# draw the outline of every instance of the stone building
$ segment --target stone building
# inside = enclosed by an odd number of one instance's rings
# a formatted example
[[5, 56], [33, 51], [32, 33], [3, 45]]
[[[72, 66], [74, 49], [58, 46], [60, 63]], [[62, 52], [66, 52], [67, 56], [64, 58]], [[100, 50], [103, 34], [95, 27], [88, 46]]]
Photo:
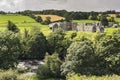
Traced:
[[53, 31], [62, 29], [60, 30], [63, 30], [64, 32], [67, 31], [76, 31], [89, 32], [104, 32], [104, 27], [99, 23], [91, 23], [93, 24], [82, 23], [68, 22], [56, 22], [49, 25], [49, 26], [52, 30]]
[[87, 32], [104, 32], [104, 26], [103, 26], [99, 23], [90, 23], [92, 24], [88, 23], [90, 24], [86, 23], [82, 24], [84, 23], [80, 24], [78, 24], [77, 27], [78, 31]]

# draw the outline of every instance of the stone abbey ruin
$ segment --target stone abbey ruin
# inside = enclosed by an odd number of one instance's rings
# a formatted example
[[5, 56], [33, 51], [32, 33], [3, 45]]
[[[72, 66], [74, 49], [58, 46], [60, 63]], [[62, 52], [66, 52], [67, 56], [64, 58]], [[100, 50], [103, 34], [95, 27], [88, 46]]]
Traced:
[[57, 22], [49, 24], [49, 26], [52, 30], [53, 32], [57, 30], [63, 30], [64, 32], [67, 31], [75, 31], [88, 32], [104, 32], [104, 26], [100, 23], [82, 23], [68, 22]]

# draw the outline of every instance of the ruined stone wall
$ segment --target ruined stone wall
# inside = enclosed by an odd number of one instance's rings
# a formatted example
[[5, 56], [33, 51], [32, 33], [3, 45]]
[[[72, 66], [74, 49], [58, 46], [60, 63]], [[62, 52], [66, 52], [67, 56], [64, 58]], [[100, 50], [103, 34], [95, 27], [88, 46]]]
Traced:
[[[52, 29], [54, 32], [56, 28], [57, 30], [62, 29], [64, 31], [71, 31], [69, 30], [76, 31], [89, 32], [104, 32], [104, 27], [99, 23], [88, 24], [82, 23], [66, 22], [56, 22], [58, 23], [53, 23], [52, 25]], [[51, 28], [51, 25], [50, 26]]]

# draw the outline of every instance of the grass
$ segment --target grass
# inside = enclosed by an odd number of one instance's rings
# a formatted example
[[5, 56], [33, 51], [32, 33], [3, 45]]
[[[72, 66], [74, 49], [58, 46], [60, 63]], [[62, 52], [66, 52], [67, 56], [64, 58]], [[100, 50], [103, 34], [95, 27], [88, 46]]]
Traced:
[[116, 75], [112, 75], [98, 76], [88, 76], [80, 75], [74, 74], [76, 75], [69, 76], [68, 75], [67, 80], [120, 80], [120, 76]]
[[42, 15], [38, 14], [34, 16], [41, 16], [44, 22], [45, 19], [46, 21], [46, 17], [50, 17], [52, 22], [62, 20], [63, 19], [64, 21], [65, 18], [60, 16], [54, 15]]
[[120, 28], [105, 28], [105, 33], [107, 34], [111, 34], [115, 31], [119, 29], [120, 29]]
[[[90, 76], [80, 75], [74, 74], [76, 75], [68, 76], [67, 76], [66, 80], [120, 80], [120, 76], [116, 75], [111, 75], [97, 76]], [[62, 80], [64, 79], [53, 78], [43, 79], [39, 79], [35, 76], [34, 76], [30, 79], [33, 80]]]
[[117, 23], [118, 21], [120, 25], [120, 18], [115, 18], [115, 20]]
[[8, 14], [6, 15], [0, 15], [0, 31], [3, 31], [7, 29], [6, 27], [7, 25], [8, 20], [12, 21], [13, 23], [17, 25], [17, 26], [20, 30], [22, 32], [25, 30], [23, 29], [31, 30], [31, 28], [35, 27], [39, 27], [42, 32], [46, 34], [44, 35], [48, 35], [51, 31], [48, 26], [49, 25], [43, 25], [37, 22], [33, 19], [27, 16], [20, 15], [16, 14]]
[[90, 23], [97, 22], [97, 20], [73, 20], [73, 22], [82, 23]]
[[10, 20], [11, 21], [19, 27], [31, 27], [38, 26], [38, 27], [42, 26], [33, 19], [27, 16], [24, 16], [16, 14], [17, 15], [13, 14], [8, 14], [6, 15], [0, 15], [0, 27], [6, 27], [7, 25], [8, 20]]

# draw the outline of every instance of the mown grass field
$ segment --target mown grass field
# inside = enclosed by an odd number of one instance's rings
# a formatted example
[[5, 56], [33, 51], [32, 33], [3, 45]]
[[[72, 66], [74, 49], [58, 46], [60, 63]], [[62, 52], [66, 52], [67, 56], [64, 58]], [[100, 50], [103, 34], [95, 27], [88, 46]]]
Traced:
[[50, 17], [51, 18], [51, 22], [58, 21], [63, 19], [64, 21], [65, 18], [60, 16], [54, 15], [42, 15], [38, 14], [34, 16], [42, 16], [40, 17], [44, 20], [42, 21], [46, 20], [46, 17]]
[[34, 27], [39, 27], [41, 31], [44, 31], [42, 32], [46, 34], [46, 35], [50, 33], [51, 31], [48, 26], [49, 25], [43, 25], [37, 22], [33, 19], [27, 16], [24, 16], [16, 14], [9, 14], [5, 15], [0, 15], [0, 31], [3, 31], [7, 29], [6, 27], [7, 25], [8, 20], [12, 21], [13, 23], [17, 25], [17, 26], [20, 30], [22, 33], [24, 30], [25, 29], [30, 30]]
[[96, 20], [73, 20], [73, 22], [82, 23], [88, 23], [99, 22]]

